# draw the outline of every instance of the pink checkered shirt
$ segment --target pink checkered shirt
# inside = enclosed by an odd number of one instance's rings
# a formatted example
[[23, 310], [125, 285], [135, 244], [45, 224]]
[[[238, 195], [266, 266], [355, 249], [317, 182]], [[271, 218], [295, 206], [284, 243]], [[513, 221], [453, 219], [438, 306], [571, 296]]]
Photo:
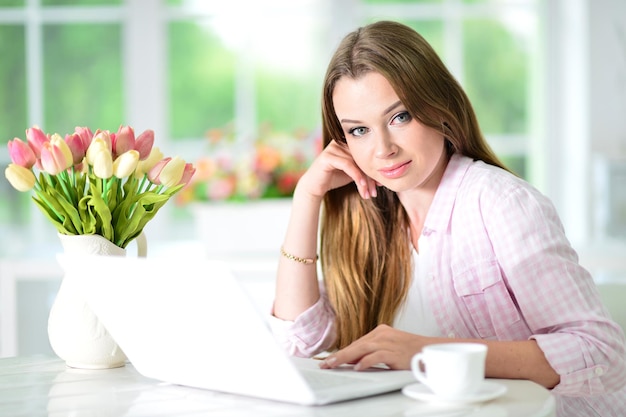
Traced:
[[[609, 319], [590, 274], [578, 264], [578, 258], [567, 239], [557, 214], [550, 201], [527, 183], [496, 167], [458, 155], [453, 155], [440, 184], [430, 209], [422, 232], [432, 250], [432, 266], [429, 285], [430, 304], [441, 332], [451, 338], [478, 338], [492, 340], [520, 340], [535, 339], [552, 366], [560, 374], [560, 384], [553, 389], [557, 402], [557, 415], [565, 417], [622, 416], [626, 407], [626, 355], [624, 334], [620, 327]], [[327, 348], [334, 339], [333, 312], [323, 291], [320, 300], [293, 322], [272, 319], [271, 324], [277, 338], [292, 355], [311, 356]]]

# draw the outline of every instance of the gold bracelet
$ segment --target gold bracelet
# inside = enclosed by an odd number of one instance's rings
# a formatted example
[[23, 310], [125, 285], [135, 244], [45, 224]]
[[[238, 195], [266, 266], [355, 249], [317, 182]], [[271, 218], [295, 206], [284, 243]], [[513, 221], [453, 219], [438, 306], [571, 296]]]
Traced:
[[302, 258], [286, 252], [282, 246], [280, 249], [281, 254], [288, 259], [299, 263], [309, 265], [309, 264], [313, 264], [319, 259], [319, 255], [316, 255], [315, 259], [309, 258]]

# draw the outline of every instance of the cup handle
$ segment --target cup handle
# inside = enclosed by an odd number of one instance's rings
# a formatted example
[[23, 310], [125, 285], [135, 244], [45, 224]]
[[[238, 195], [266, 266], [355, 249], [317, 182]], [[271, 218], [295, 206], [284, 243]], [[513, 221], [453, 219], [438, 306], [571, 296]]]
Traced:
[[421, 370], [420, 365], [424, 363], [423, 360], [423, 353], [417, 353], [412, 357], [411, 362], [411, 368], [416, 379], [423, 384], [428, 385], [426, 374]]
[[143, 231], [137, 236], [136, 240], [137, 250], [137, 256], [140, 257], [146, 257], [147, 255], [147, 240], [145, 235]]

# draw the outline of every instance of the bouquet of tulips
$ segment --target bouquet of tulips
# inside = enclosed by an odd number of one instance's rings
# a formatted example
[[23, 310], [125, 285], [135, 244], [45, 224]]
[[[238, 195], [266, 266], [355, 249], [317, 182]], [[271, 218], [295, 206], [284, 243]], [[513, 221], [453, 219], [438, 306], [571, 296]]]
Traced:
[[62, 235], [98, 234], [122, 248], [139, 235], [147, 223], [168, 200], [188, 183], [195, 171], [194, 167], [178, 157], [164, 157], [159, 148], [153, 146], [155, 133], [148, 129], [136, 137], [133, 128], [122, 125], [116, 133], [98, 129], [94, 134], [88, 127], [77, 127], [73, 133], [62, 137], [58, 134], [46, 134], [36, 126], [26, 130], [26, 142], [16, 138], [8, 142], [9, 155], [12, 161], [5, 170], [5, 176], [14, 188], [22, 192], [34, 191], [33, 200]]

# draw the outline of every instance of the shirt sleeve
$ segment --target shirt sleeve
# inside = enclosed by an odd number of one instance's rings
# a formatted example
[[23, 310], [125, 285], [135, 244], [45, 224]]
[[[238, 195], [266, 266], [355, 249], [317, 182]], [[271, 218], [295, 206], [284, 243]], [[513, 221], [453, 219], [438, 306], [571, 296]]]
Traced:
[[626, 382], [626, 358], [624, 332], [611, 318], [607, 309], [603, 305], [592, 277], [578, 262], [578, 257], [568, 241], [555, 209], [548, 199], [532, 188], [519, 187], [506, 196], [500, 196], [499, 202], [493, 205], [497, 211], [488, 213], [489, 231], [496, 255], [517, 304], [533, 334], [530, 338], [536, 340], [551, 365], [560, 376], [560, 382], [553, 392], [567, 396], [591, 396], [613, 392], [623, 387]]
[[276, 340], [290, 355], [300, 357], [311, 357], [329, 348], [335, 340], [336, 336], [334, 321], [335, 316], [332, 308], [329, 302], [323, 285], [320, 282], [320, 297], [316, 303], [308, 309], [303, 312], [293, 321], [283, 320], [276, 317], [272, 313], [269, 319], [270, 328], [273, 333]]

